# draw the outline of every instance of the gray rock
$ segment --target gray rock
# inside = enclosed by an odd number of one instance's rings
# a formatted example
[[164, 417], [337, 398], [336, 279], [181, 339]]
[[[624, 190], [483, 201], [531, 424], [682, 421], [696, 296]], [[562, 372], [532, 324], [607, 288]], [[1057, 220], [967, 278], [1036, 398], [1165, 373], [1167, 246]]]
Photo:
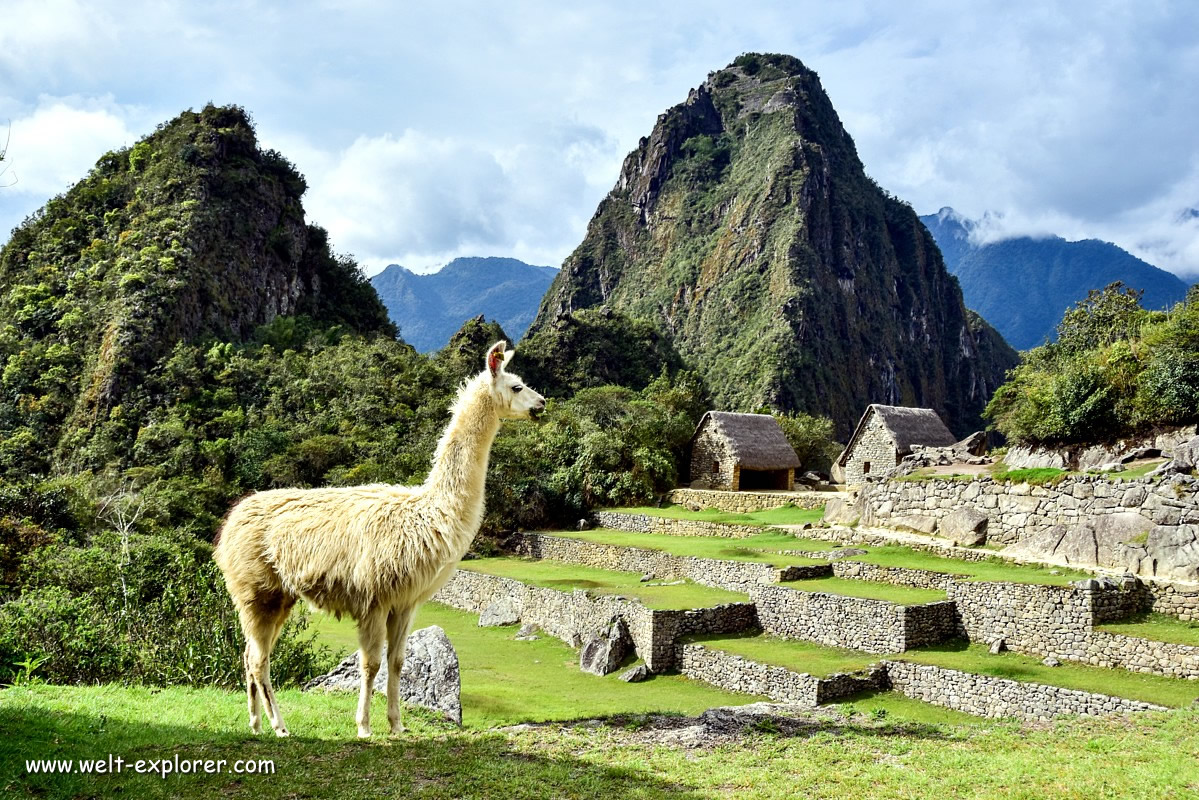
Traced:
[[600, 635], [591, 639], [584, 644], [580, 653], [580, 667], [583, 671], [600, 676], [609, 674], [617, 669], [625, 658], [632, 650], [632, 641], [626, 623], [622, 617], [617, 616], [612, 618], [607, 630]]
[[1042, 664], [1048, 667], [1057, 667], [1061, 665], [1061, 663], [1056, 657], [1052, 656], [1048, 656], [1042, 660]]
[[[400, 685], [401, 698], [407, 703], [427, 708], [460, 725], [462, 720], [460, 669], [456, 653], [445, 631], [438, 626], [430, 626], [414, 632], [408, 636]], [[317, 677], [304, 686], [304, 690], [358, 690], [362, 676], [359, 661], [359, 653], [356, 651], [323, 676]], [[373, 684], [374, 691], [385, 692], [389, 675], [386, 649], [385, 645], [382, 664]]]
[[976, 431], [960, 441], [953, 445], [953, 449], [962, 453], [967, 453], [976, 457], [981, 457], [986, 453], [988, 438], [985, 431]]
[[1044, 468], [1054, 468], [1065, 469], [1069, 467], [1067, 454], [1060, 451], [1013, 446], [1009, 448], [1003, 459], [1009, 469]]
[[591, 527], [589, 521], [586, 519], [579, 519], [576, 526], [577, 530], [582, 531], [588, 530]]
[[619, 679], [626, 682], [641, 682], [647, 679], [650, 673], [646, 665], [642, 664], [630, 669], [620, 675]]
[[1070, 582], [1070, 585], [1081, 590], [1094, 591], [1099, 590], [1103, 588], [1102, 584], [1097, 579], [1090, 578], [1086, 579], [1082, 579]]
[[843, 559], [862, 555], [866, 555], [868, 551], [863, 549], [850, 547], [846, 548], [835, 548], [827, 552], [826, 558], [831, 561]]
[[1006, 649], [1005, 641], [1002, 637], [991, 642], [989, 649], [990, 654], [998, 654], [1002, 652]]
[[843, 498], [832, 498], [826, 503], [823, 520], [829, 524], [842, 525], [853, 525], [858, 523], [862, 516], [862, 505], [860, 501], [852, 503]]
[[1171, 472], [1189, 473], [1199, 465], [1199, 436], [1195, 436], [1187, 441], [1174, 447], [1171, 461], [1167, 463]]
[[515, 640], [520, 641], [534, 641], [540, 638], [536, 633], [538, 629], [537, 626], [530, 623], [526, 623], [519, 629], [515, 637]]
[[512, 625], [520, 622], [520, 612], [511, 598], [504, 597], [486, 606], [480, 615], [478, 625], [482, 627], [491, 627]]
[[909, 530], [925, 534], [932, 534], [936, 532], [938, 528], [938, 522], [935, 518], [918, 515], [914, 515], [893, 516], [889, 522], [889, 526], [901, 530]]
[[1199, 525], [1157, 526], [1149, 531], [1145, 545], [1147, 553], [1146, 561], [1152, 565], [1154, 577], [1191, 582], [1199, 580]]
[[640, 582], [645, 583], [653, 580], [655, 576], [651, 573], [645, 573], [640, 577]]
[[969, 508], [962, 507], [953, 511], [941, 521], [939, 532], [941, 536], [953, 540], [956, 544], [967, 547], [976, 546], [985, 543], [988, 518], [985, 514]]

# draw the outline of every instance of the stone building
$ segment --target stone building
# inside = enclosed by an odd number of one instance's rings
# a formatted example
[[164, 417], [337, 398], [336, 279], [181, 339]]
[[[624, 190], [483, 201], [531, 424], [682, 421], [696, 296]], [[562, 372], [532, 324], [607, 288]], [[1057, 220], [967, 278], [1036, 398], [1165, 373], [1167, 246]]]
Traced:
[[956, 439], [935, 411], [925, 408], [912, 408], [872, 404], [866, 410], [837, 462], [844, 475], [846, 485], [860, 485], [867, 476], [884, 473], [896, 466], [903, 457], [910, 454], [915, 446], [946, 447], [956, 443]]
[[775, 419], [769, 415], [711, 411], [705, 414], [692, 437], [690, 477], [692, 487], [734, 491], [771, 489], [790, 490], [794, 487], [794, 473], [801, 463]]

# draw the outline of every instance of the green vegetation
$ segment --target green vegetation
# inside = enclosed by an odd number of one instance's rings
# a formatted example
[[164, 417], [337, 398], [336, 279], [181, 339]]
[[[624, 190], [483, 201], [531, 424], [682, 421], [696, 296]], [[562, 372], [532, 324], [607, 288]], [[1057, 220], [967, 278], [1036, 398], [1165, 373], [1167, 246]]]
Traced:
[[760, 633], [748, 633], [736, 635], [722, 634], [691, 636], [686, 641], [698, 643], [710, 648], [740, 655], [760, 663], [783, 667], [799, 673], [807, 673], [817, 677], [826, 677], [833, 674], [858, 671], [878, 662], [883, 657], [851, 649], [825, 646], [800, 640], [791, 640]]
[[[563, 725], [506, 732], [454, 730], [417, 710], [407, 714], [408, 734], [356, 741], [346, 696], [281, 691], [280, 696], [293, 736], [285, 740], [248, 734], [243, 694], [210, 689], [165, 689], [39, 686], [0, 690], [0, 792], [13, 797], [122, 797], [137, 800], [177, 797], [218, 800], [243, 792], [275, 797], [355, 798], [392, 795], [428, 800], [447, 798], [541, 798], [548, 789], [564, 797], [677, 798], [684, 800], [721, 797], [774, 798], [813, 796], [836, 800], [882, 797], [1042, 798], [1190, 796], [1199, 790], [1189, 753], [1199, 750], [1199, 712], [1189, 711], [1030, 726], [994, 721], [962, 727], [898, 722], [899, 697], [859, 697], [839, 708], [858, 712], [850, 718], [819, 715], [794, 735], [763, 727], [708, 748], [654, 746], [643, 717], [620, 717], [601, 727]], [[160, 759], [177, 753], [183, 758], [274, 759], [275, 775], [196, 774], [192, 775], [28, 775], [23, 768], [26, 758], [91, 759], [110, 753], [129, 759]], [[384, 698], [376, 695], [373, 718], [385, 717]], [[878, 721], [877, 708], [889, 712]]]
[[823, 507], [812, 509], [804, 509], [788, 504], [775, 508], [746, 513], [729, 512], [712, 508], [693, 511], [683, 506], [672, 504], [665, 504], [660, 507], [647, 506], [615, 508], [611, 510], [616, 512], [702, 521], [716, 523], [761, 526], [813, 523], [819, 522], [823, 516]]
[[887, 566], [922, 569], [959, 575], [973, 580], [1052, 585], [1066, 585], [1071, 581], [1093, 577], [1088, 573], [1064, 567], [1053, 567], [1016, 563], [997, 557], [989, 558], [983, 561], [968, 561], [940, 556], [927, 552], [897, 545], [877, 547], [864, 547], [869, 553], [859, 556], [854, 556], [853, 560]]
[[1023, 362], [994, 394], [985, 413], [1008, 439], [1022, 443], [1064, 443], [1106, 441], [1161, 425], [1181, 425], [1199, 421], [1199, 289], [1191, 287], [1185, 300], [1168, 312], [1146, 311], [1139, 306], [1141, 293], [1117, 282], [1090, 295], [1066, 313], [1058, 327], [1058, 341], [1029, 350]]
[[1070, 474], [1067, 470], [1055, 468], [1029, 468], [1009, 470], [1002, 465], [991, 474], [996, 481], [1014, 483], [1024, 483], [1032, 485], [1053, 485], [1059, 482]]
[[946, 600], [948, 595], [943, 591], [908, 587], [889, 584], [830, 577], [801, 579], [783, 582], [781, 586], [807, 592], [819, 592], [868, 599], [880, 600], [901, 605], [916, 605]]
[[[419, 610], [413, 629], [435, 624], [445, 629], [459, 658], [462, 681], [463, 722], [466, 727], [477, 728], [532, 722], [654, 712], [696, 714], [715, 706], [752, 702], [761, 698], [725, 692], [678, 675], [653, 675], [649, 680], [632, 684], [619, 681], [619, 672], [601, 678], [580, 671], [578, 652], [556, 638], [543, 634], [538, 640], [523, 642], [512, 639], [518, 627], [479, 628], [476, 615], [429, 602]], [[323, 641], [346, 655], [358, 646], [354, 622], [346, 617], [339, 621], [325, 615], [315, 615], [314, 627]], [[352, 716], [353, 701], [351, 694], [341, 694], [347, 725]]]
[[[835, 440], [835, 426], [833, 420], [827, 417], [797, 412], [789, 413], [773, 412], [774, 417], [800, 460], [802, 470], [815, 470], [827, 474], [843, 448]], [[768, 407], [759, 410], [759, 413], [772, 413]]]
[[779, 566], [823, 564], [828, 562], [778, 551], [786, 547], [796, 547], [796, 540], [782, 533], [768, 532], [744, 539], [731, 539], [723, 537], [678, 536], [620, 531], [602, 528], [583, 532], [573, 531], [549, 532], [550, 535], [624, 547], [632, 547], [659, 551], [681, 556], [761, 563]]
[[1046, 666], [1037, 658], [1008, 651], [992, 656], [985, 645], [956, 641], [936, 646], [909, 651], [894, 657], [902, 660], [939, 666], [962, 671], [1111, 695], [1177, 708], [1187, 706], [1199, 697], [1199, 682], [1065, 662], [1055, 668]]
[[1168, 615], [1157, 613], [1148, 613], [1116, 622], [1111, 622], [1096, 626], [1098, 630], [1134, 637], [1164, 642], [1169, 642], [1199, 647], [1199, 621], [1183, 621]]
[[853, 718], [859, 715], [876, 720], [893, 720], [930, 725], [980, 726], [983, 721], [973, 715], [913, 699], [894, 691], [869, 691], [853, 695], [837, 702], [828, 704], [826, 708], [835, 709]]
[[463, 562], [461, 569], [516, 579], [524, 583], [568, 592], [577, 589], [584, 589], [594, 595], [620, 595], [637, 600], [649, 608], [660, 609], [687, 609], [708, 607], [725, 603], [748, 602], [747, 595], [686, 582], [674, 585], [654, 585], [650, 583], [640, 583], [640, 574], [546, 561], [506, 557], [490, 557]]

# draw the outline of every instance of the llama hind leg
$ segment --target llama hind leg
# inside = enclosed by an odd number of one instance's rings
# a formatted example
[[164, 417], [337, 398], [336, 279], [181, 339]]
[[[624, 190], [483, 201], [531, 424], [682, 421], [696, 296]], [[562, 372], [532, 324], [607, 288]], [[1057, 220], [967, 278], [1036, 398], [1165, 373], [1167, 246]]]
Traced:
[[360, 648], [359, 661], [362, 681], [356, 719], [359, 738], [367, 738], [371, 736], [370, 717], [370, 705], [373, 693], [373, 685], [381, 664], [381, 652], [385, 634], [385, 612], [379, 609], [372, 609], [359, 619], [358, 632]]
[[270, 656], [294, 604], [294, 600], [285, 600], [280, 608], [276, 611], [266, 648], [266, 660], [263, 672], [263, 699], [266, 706], [268, 717], [277, 736], [282, 737], [289, 736], [289, 731], [285, 724], [284, 719], [270, 680]]
[[280, 597], [278, 602], [256, 603], [243, 609], [242, 624], [246, 639], [246, 648], [244, 658], [251, 730], [256, 733], [261, 732], [261, 721], [260, 706], [265, 705], [268, 718], [277, 736], [289, 736], [270, 679], [270, 656], [275, 642], [285, 622], [292, 604], [284, 602]]
[[392, 734], [402, 732], [404, 728], [401, 717], [399, 697], [402, 671], [408, 634], [414, 609], [410, 608], [405, 609], [397, 608], [391, 610], [387, 620], [388, 654], [388, 681], [387, 690], [388, 718]]

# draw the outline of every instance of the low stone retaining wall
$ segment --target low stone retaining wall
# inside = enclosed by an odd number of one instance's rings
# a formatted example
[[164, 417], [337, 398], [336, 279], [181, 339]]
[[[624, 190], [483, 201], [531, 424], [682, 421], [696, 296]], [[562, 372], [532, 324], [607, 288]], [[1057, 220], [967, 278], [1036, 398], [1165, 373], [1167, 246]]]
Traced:
[[1026, 720], [1047, 720], [1060, 715], [1097, 716], [1120, 713], [1168, 710], [1163, 707], [1143, 702], [1051, 686], [970, 673], [934, 666], [897, 661], [883, 661], [890, 688], [911, 698], [976, 715], [991, 718], [1013, 717]]
[[517, 580], [459, 569], [432, 599], [458, 609], [478, 613], [497, 600], [510, 599], [519, 611], [521, 622], [538, 626], [546, 633], [574, 646], [606, 630], [611, 619], [616, 616], [623, 617], [629, 629], [636, 651], [653, 673], [674, 668], [676, 641], [683, 635], [711, 633], [734, 633], [757, 628], [756, 609], [751, 603], [736, 603], [695, 610], [654, 610], [626, 598], [603, 596], [592, 597], [582, 590], [571, 592], [527, 585]]
[[823, 507], [830, 497], [844, 496], [840, 493], [832, 491], [826, 492], [782, 492], [724, 491], [681, 488], [670, 491], [668, 498], [671, 503], [697, 509], [713, 508], [731, 512], [746, 513], [774, 508], [788, 504], [805, 509], [813, 509]]
[[900, 540], [892, 532], [876, 531], [860, 527], [817, 527], [801, 530], [794, 526], [777, 526], [798, 537], [832, 542], [848, 546], [862, 545], [869, 546], [900, 546], [966, 561], [984, 561], [1001, 555], [993, 551], [981, 550], [955, 546], [949, 541], [941, 542], [934, 540], [923, 541], [906, 539]]
[[1199, 648], [1107, 633], [1093, 629], [1096, 622], [1121, 618], [1141, 602], [1140, 591], [1098, 590], [1025, 584], [978, 582], [953, 583], [949, 588], [949, 597], [956, 605], [965, 634], [972, 641], [989, 643], [1001, 638], [1008, 649], [1035, 656], [1053, 656], [1061, 660], [1176, 677], [1199, 678]]
[[864, 691], [881, 689], [886, 685], [885, 672], [879, 668], [860, 673], [843, 673], [821, 678], [777, 666], [763, 664], [738, 655], [696, 644], [684, 644], [679, 646], [676, 660], [680, 673], [689, 678], [702, 681], [721, 689], [768, 697], [774, 701], [812, 707]]
[[759, 585], [751, 588], [750, 596], [757, 608], [759, 624], [766, 632], [786, 638], [806, 640], [825, 645], [852, 648], [874, 653], [895, 653], [953, 638], [960, 633], [954, 605], [947, 601], [915, 606], [901, 606], [882, 601], [795, 590], [785, 587]]
[[964, 576], [919, 569], [883, 566], [846, 559], [831, 562], [832, 572], [836, 577], [886, 583], [911, 587], [946, 590], [950, 584], [965, 577]]
[[728, 538], [747, 538], [761, 532], [763, 526], [737, 525], [648, 515], [606, 511], [595, 511], [592, 516], [596, 526], [626, 531], [684, 536], [710, 536]]
[[674, 555], [654, 550], [606, 544], [563, 537], [527, 533], [521, 535], [517, 550], [522, 555], [609, 569], [651, 574], [658, 578], [676, 577], [689, 579], [700, 584], [735, 591], [745, 591], [746, 584], [769, 583], [832, 574], [829, 565], [792, 566], [781, 568], [766, 564]]
[[1183, 586], [1164, 582], [1148, 581], [1144, 584], [1149, 597], [1148, 608], [1153, 611], [1173, 616], [1185, 621], [1199, 621], [1199, 586]]

